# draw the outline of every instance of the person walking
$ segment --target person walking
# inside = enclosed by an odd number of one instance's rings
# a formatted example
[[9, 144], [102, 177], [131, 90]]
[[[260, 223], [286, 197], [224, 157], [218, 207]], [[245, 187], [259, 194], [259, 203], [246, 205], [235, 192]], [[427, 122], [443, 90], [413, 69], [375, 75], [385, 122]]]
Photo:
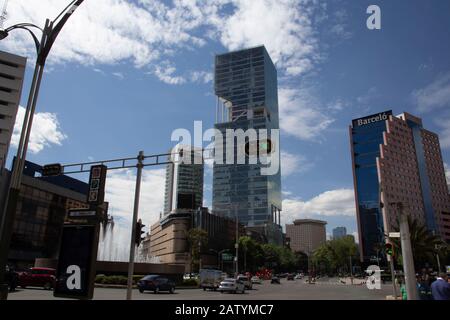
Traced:
[[431, 288], [432, 296], [434, 300], [450, 300], [450, 283], [448, 283], [448, 278], [447, 274], [443, 273], [440, 273], [436, 280], [431, 284]]

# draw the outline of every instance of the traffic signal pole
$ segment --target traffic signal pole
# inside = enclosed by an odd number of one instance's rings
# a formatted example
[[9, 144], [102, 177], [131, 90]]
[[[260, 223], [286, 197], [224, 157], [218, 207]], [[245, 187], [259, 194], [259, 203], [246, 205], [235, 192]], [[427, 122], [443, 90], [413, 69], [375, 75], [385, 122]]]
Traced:
[[395, 280], [395, 274], [394, 261], [394, 257], [392, 256], [387, 255], [387, 259], [388, 259], [390, 263], [391, 275], [392, 282], [393, 288], [393, 294], [395, 299], [397, 299], [397, 292]]
[[127, 289], [126, 300], [132, 300], [132, 287], [134, 268], [135, 250], [136, 246], [135, 243], [136, 231], [136, 226], [138, 217], [139, 203], [140, 192], [142, 173], [144, 156], [144, 152], [140, 151], [138, 156], [137, 173], [135, 191], [134, 207], [133, 212], [133, 217], [131, 222], [132, 226], [131, 238], [130, 243], [130, 250], [128, 270], [128, 274]]

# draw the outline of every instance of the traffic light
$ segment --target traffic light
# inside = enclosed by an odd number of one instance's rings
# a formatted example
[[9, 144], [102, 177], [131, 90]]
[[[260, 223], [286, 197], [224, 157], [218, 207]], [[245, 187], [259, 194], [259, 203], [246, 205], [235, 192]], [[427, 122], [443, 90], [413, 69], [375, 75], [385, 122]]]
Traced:
[[[262, 140], [257, 140], [256, 151], [258, 155], [261, 153], [265, 154], [269, 154], [272, 153], [273, 149], [272, 141], [269, 139], [264, 139]], [[248, 157], [250, 155], [256, 155], [252, 153], [255, 151], [250, 149], [251, 144], [250, 140], [245, 143], [245, 153]], [[255, 141], [251, 142], [254, 143], [254, 142]]]
[[105, 188], [105, 184], [107, 169], [106, 165], [97, 165], [91, 167], [89, 181], [88, 200], [87, 202], [92, 206], [100, 205], [104, 203]]
[[61, 164], [57, 163], [53, 164], [45, 165], [42, 167], [42, 169], [41, 173], [43, 177], [52, 176], [56, 176], [62, 174], [62, 168]]
[[142, 233], [143, 234], [146, 232], [141, 229], [146, 226], [142, 224], [142, 220], [140, 218], [136, 224], [135, 242], [136, 245], [139, 246], [141, 242], [141, 241], [145, 239], [145, 237], [142, 237]]
[[390, 243], [386, 243], [385, 246], [385, 251], [387, 255], [393, 256], [394, 254], [394, 248], [392, 244]]

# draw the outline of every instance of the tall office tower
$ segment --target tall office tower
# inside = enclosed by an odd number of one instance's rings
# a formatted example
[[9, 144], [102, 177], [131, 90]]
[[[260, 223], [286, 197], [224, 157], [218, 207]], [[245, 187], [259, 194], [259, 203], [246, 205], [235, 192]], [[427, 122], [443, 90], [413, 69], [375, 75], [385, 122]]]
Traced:
[[[224, 138], [228, 129], [248, 131], [248, 129], [267, 129], [270, 137], [270, 129], [279, 129], [277, 85], [277, 72], [273, 63], [264, 46], [217, 55], [215, 61], [215, 91], [218, 101], [215, 128], [221, 131]], [[235, 139], [234, 150], [234, 164], [221, 164], [215, 163], [213, 169], [213, 213], [234, 219], [237, 215], [239, 222], [250, 229], [263, 233], [269, 242], [282, 244], [282, 235], [280, 223], [281, 201], [281, 188], [280, 169], [275, 175], [261, 175], [261, 163], [255, 164], [237, 164], [236, 160], [238, 152]], [[226, 138], [220, 146], [216, 140], [216, 150], [223, 150], [225, 161]], [[273, 142], [279, 145], [279, 140]]]
[[290, 237], [290, 245], [291, 249], [295, 252], [302, 252], [308, 255], [308, 256], [321, 245], [326, 242], [326, 230], [325, 226], [327, 222], [319, 220], [307, 219], [297, 219], [291, 224], [286, 224], [286, 237]]
[[345, 237], [347, 235], [346, 228], [344, 227], [337, 227], [332, 230], [333, 234], [333, 240], [339, 239]]
[[445, 240], [450, 241], [450, 197], [446, 182], [445, 173], [439, 142], [438, 135], [423, 128], [422, 120], [407, 113], [397, 116], [393, 116], [391, 110], [379, 114], [353, 120], [350, 131], [355, 192], [361, 260], [368, 261], [376, 259], [377, 249], [384, 244], [385, 240], [384, 234], [392, 231], [397, 225], [397, 218], [398, 214], [392, 204], [400, 202], [404, 205], [404, 212], [427, 227], [429, 231], [438, 234]]
[[26, 62], [26, 58], [5, 52], [0, 51], [0, 172], [2, 172], [4, 168], [13, 131], [21, 95], [25, 71]]
[[[195, 210], [200, 207], [202, 207], [203, 201], [203, 177], [204, 169], [203, 164], [194, 164], [195, 156], [202, 160], [202, 150], [189, 146], [177, 145], [171, 150], [171, 154], [169, 157], [170, 163], [167, 164], [166, 169], [165, 197], [164, 204], [164, 216], [178, 209], [190, 209]], [[181, 162], [182, 158], [187, 156], [185, 155], [191, 155], [190, 164]]]

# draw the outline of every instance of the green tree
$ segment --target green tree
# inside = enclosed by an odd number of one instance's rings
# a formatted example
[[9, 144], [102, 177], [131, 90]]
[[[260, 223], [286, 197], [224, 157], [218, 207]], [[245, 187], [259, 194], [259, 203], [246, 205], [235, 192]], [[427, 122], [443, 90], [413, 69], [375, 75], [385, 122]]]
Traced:
[[346, 272], [350, 272], [350, 261], [357, 253], [357, 247], [352, 236], [347, 236], [335, 240], [331, 240], [327, 241], [313, 252], [312, 262], [319, 268], [319, 272], [324, 273]]
[[200, 257], [201, 247], [207, 245], [208, 241], [208, 233], [204, 230], [200, 228], [193, 228], [188, 231], [186, 236], [189, 246], [191, 257], [191, 270], [199, 270], [200, 264]]
[[[437, 266], [436, 254], [440, 255], [441, 261], [445, 260], [447, 246], [439, 236], [431, 233], [426, 226], [422, 224], [416, 219], [408, 218], [408, 222], [410, 234], [410, 239], [413, 252], [414, 263], [416, 270], [417, 270], [423, 267], [428, 263], [431, 265]], [[401, 242], [399, 238], [395, 238], [391, 240], [394, 245], [394, 251], [398, 260], [397, 260], [401, 265]], [[393, 229], [399, 233], [399, 227]], [[397, 226], [399, 225], [397, 220]]]

